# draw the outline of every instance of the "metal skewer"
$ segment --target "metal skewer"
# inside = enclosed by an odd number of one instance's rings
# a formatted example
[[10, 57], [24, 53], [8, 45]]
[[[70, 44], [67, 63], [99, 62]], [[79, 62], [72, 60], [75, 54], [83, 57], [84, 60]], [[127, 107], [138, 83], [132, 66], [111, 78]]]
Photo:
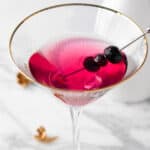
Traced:
[[[131, 45], [138, 40], [145, 36], [145, 35], [150, 33], [150, 28], [147, 28], [147, 29], [144, 33], [133, 40], [121, 48], [120, 50], [124, 50], [125, 49]], [[86, 68], [81, 68], [79, 69], [65, 75], [64, 74], [64, 78], [68, 78], [67, 77], [77, 73], [85, 69]]]
[[123, 50], [138, 40], [143, 37], [147, 34], [150, 33], [150, 28], [146, 28], [148, 29], [141, 35], [137, 37], [137, 38], [130, 42], [126, 45], [119, 50]]

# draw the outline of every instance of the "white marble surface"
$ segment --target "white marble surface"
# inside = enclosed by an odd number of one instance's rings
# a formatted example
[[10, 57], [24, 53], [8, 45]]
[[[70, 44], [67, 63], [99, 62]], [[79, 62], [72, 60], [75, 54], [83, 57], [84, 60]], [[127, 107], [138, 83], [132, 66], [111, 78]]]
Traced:
[[[19, 86], [16, 82], [16, 74], [18, 71], [10, 59], [8, 52], [8, 40], [10, 33], [20, 19], [29, 14], [33, 11], [51, 4], [57, 3], [59, 1], [28, 0], [24, 1], [16, 0], [11, 1], [9, 0], [1, 0], [0, 11], [0, 87], [0, 150], [47, 150], [51, 149], [54, 150], [65, 149], [64, 144], [71, 143], [71, 125], [68, 107], [63, 104], [54, 98], [52, 94], [46, 89], [36, 85], [32, 85], [25, 89]], [[84, 108], [84, 112], [81, 118], [81, 142], [85, 144], [86, 150], [90, 149], [99, 150], [150, 150], [150, 99], [149, 101], [150, 94], [149, 90], [150, 86], [148, 82], [150, 74], [150, 70], [148, 68], [150, 62], [149, 59], [144, 67], [135, 78], [113, 90], [100, 100]], [[116, 0], [114, 4], [109, 0], [93, 1], [89, 0], [89, 2], [100, 3], [124, 11], [137, 20], [143, 27], [143, 28], [150, 24], [150, 19], [149, 21], [143, 17], [149, 13], [150, 15], [150, 0], [143, 0], [141, 3], [140, 0], [133, 0], [132, 2], [128, 0], [124, 1]], [[40, 144], [34, 140], [33, 136], [36, 132], [36, 128], [41, 125], [44, 125], [50, 135], [58, 135], [59, 139], [56, 143], [50, 144]]]

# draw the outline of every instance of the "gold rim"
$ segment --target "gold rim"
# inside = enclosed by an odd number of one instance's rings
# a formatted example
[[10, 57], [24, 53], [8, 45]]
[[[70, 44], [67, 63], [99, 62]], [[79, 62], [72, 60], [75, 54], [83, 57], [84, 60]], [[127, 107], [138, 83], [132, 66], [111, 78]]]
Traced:
[[[47, 7], [40, 10], [36, 11], [23, 19], [16, 27], [12, 33], [9, 40], [9, 51], [11, 58], [21, 73], [27, 77], [27, 78], [33, 82], [35, 82], [41, 85], [43, 85], [35, 80], [32, 79], [19, 68], [15, 62], [15, 61], [12, 55], [12, 41], [16, 32], [22, 24], [32, 17], [38, 14], [47, 10], [56, 8], [60, 7], [71, 6], [87, 6], [99, 8], [107, 10], [112, 12], [117, 13], [125, 17], [130, 20], [133, 24], [135, 24], [142, 33], [144, 33], [144, 32], [140, 26], [131, 18], [123, 13], [119, 11], [109, 8], [100, 5], [85, 3], [63, 3], [65, 4], [60, 4], [52, 6]], [[51, 89], [56, 90], [68, 92], [72, 92], [76, 93], [83, 92], [99, 92], [110, 89], [124, 82], [129, 79], [133, 76], [141, 69], [145, 62], [148, 54], [148, 41], [145, 35], [144, 37], [144, 41], [146, 53], [142, 63], [141, 64], [133, 73], [126, 78], [117, 83], [100, 89], [88, 90], [82, 90], [84, 91], [78, 90], [69, 90], [61, 89], [53, 87], [49, 87], [45, 85], [43, 86], [45, 86]]]

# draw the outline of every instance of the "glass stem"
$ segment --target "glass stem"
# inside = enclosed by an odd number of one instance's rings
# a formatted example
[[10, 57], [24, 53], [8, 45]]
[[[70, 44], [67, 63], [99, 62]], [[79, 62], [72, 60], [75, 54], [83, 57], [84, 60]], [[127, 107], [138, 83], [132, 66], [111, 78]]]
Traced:
[[80, 150], [80, 142], [79, 137], [80, 133], [79, 124], [79, 117], [81, 113], [81, 108], [80, 107], [76, 107], [72, 106], [70, 107], [70, 111], [72, 122], [72, 126], [73, 140], [73, 150]]

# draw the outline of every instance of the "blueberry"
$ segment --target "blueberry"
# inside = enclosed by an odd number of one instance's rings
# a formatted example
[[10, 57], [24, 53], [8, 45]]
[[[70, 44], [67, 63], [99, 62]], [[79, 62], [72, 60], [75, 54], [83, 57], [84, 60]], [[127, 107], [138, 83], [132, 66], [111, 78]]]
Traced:
[[116, 64], [114, 63], [119, 63], [122, 59], [122, 55], [118, 47], [114, 46], [110, 46], [106, 48], [105, 47], [104, 54], [106, 57], [110, 62]]
[[86, 58], [85, 59], [83, 63], [84, 66], [86, 70], [93, 72], [95, 72], [99, 70], [100, 69], [100, 65], [97, 64], [99, 63], [95, 62], [94, 57], [90, 56]]
[[95, 56], [97, 57], [94, 58], [94, 60], [97, 64], [101, 66], [105, 66], [107, 64], [107, 60], [105, 56], [106, 55], [99, 54]]

